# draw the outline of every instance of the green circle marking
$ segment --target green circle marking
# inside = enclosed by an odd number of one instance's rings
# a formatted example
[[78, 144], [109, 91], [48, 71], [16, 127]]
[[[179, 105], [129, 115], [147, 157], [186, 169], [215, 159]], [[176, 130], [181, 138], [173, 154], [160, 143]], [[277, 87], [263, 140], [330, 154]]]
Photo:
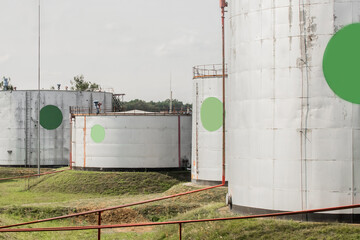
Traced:
[[94, 125], [91, 129], [91, 137], [94, 142], [99, 143], [103, 141], [105, 137], [105, 131], [104, 127], [100, 126], [102, 125], [96, 124], [98, 125]]
[[360, 23], [355, 23], [346, 26], [337, 32], [330, 40], [326, 48], [323, 59], [323, 70], [325, 78], [329, 86], [334, 92], [338, 96], [343, 99], [352, 103], [360, 104]]
[[203, 126], [206, 130], [211, 131], [215, 131], [219, 129], [222, 126], [223, 122], [223, 105], [221, 101], [217, 98], [213, 97], [209, 97], [203, 101], [200, 112], [201, 120]]
[[48, 130], [52, 130], [57, 128], [61, 125], [63, 118], [63, 116], [61, 110], [57, 107], [53, 105], [47, 105], [40, 110], [40, 125], [44, 128]]

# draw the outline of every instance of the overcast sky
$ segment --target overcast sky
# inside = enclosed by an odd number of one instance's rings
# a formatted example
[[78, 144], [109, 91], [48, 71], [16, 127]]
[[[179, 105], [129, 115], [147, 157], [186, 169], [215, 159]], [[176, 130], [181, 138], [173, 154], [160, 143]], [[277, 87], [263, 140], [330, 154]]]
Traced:
[[[55, 0], [41, 0], [41, 88], [48, 89], [60, 82], [63, 86], [70, 86], [70, 80], [76, 75], [83, 74], [87, 81], [99, 83], [104, 89], [113, 88], [115, 93], [126, 93], [125, 101], [137, 98], [147, 100], [163, 100], [169, 97], [169, 82], [171, 73], [174, 98], [191, 103], [192, 85], [192, 69], [194, 65], [221, 63], [221, 27], [219, 1], [215, 0]], [[19, 89], [37, 89], [37, 68], [38, 0], [0, 0], [0, 76], [11, 77], [11, 82]]]

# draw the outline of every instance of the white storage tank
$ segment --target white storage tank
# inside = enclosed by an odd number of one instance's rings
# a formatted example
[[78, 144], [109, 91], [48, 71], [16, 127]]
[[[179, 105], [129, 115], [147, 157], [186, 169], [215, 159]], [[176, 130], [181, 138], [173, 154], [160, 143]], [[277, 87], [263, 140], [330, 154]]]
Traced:
[[[97, 100], [102, 103], [102, 112], [106, 109], [109, 111], [112, 107], [112, 94], [101, 92], [89, 92], [67, 91], [43, 90], [39, 92], [41, 100], [40, 105], [41, 110], [40, 113], [40, 157], [42, 166], [64, 166], [69, 164], [70, 152], [70, 107], [75, 107], [77, 111], [88, 111], [92, 112], [96, 111], [93, 101]], [[0, 91], [0, 100], [1, 104], [0, 109], [0, 123], [2, 127], [0, 131], [0, 166], [37, 166], [38, 140], [37, 141], [38, 132], [38, 91], [34, 90], [25, 90], [23, 91]]]
[[223, 115], [222, 96], [222, 83], [223, 77], [222, 64], [216, 64], [212, 65], [205, 65], [195, 66], [193, 69], [193, 103], [192, 107], [193, 111], [192, 128], [192, 182], [200, 184], [205, 184], [210, 185], [217, 184], [222, 182], [222, 119]]
[[183, 115], [155, 113], [107, 113], [109, 114], [89, 115], [74, 115], [72, 126], [72, 157], [74, 169], [101, 170], [127, 170], [134, 169], [139, 170], [150, 169], [154, 170], [161, 169], [167, 169], [187, 167], [189, 163], [191, 154], [191, 115]]
[[[344, 34], [340, 32], [348, 25], [359, 21], [360, 11], [360, 0], [274, 1], [230, 0], [229, 4], [231, 48], [230, 53], [229, 80], [226, 87], [228, 99], [226, 107], [227, 143], [226, 153], [229, 166], [229, 195], [231, 196], [233, 209], [246, 213], [258, 213], [312, 209], [354, 204], [360, 202], [360, 107], [337, 96], [331, 89], [333, 79], [327, 77], [328, 85], [323, 72], [323, 58], [325, 75], [333, 73], [325, 68], [331, 68], [344, 75], [334, 79], [346, 82], [348, 77], [347, 73], [342, 73], [336, 64], [329, 67], [328, 62], [336, 59], [347, 62], [347, 58], [338, 58], [331, 55], [331, 45], [324, 53], [331, 39], [341, 38]], [[320, 220], [359, 221], [359, 209], [346, 210], [300, 216], [301, 219]], [[344, 40], [341, 48], [352, 47], [354, 52], [359, 56], [359, 28], [348, 28], [350, 37]], [[358, 68], [359, 60], [348, 65], [348, 72]], [[360, 94], [359, 86], [354, 86], [353, 90]], [[359, 74], [352, 76], [358, 80]], [[351, 55], [351, 50], [345, 53]]]

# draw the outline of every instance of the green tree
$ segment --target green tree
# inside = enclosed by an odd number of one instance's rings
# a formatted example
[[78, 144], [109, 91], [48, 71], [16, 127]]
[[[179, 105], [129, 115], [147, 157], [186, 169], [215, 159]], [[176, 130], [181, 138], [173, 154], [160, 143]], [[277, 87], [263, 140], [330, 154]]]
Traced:
[[[136, 109], [139, 110], [154, 112], [167, 111], [169, 111], [170, 100], [168, 98], [164, 101], [160, 101], [156, 102], [152, 101], [148, 102], [139, 99], [135, 99], [135, 100], [128, 101], [123, 103], [123, 110], [127, 111]], [[185, 104], [182, 102], [174, 98], [173, 103], [173, 111], [187, 111], [188, 108], [191, 112], [192, 105], [187, 103]]]
[[[10, 80], [12, 79], [8, 78], [8, 84], [7, 91], [11, 91], [14, 90], [14, 87], [11, 83], [10, 85]], [[1, 90], [5, 90], [4, 87], [4, 81], [1, 81], [0, 84], [0, 88]], [[3, 79], [5, 78], [4, 76]]]
[[70, 82], [72, 86], [71, 85], [71, 90], [86, 91], [90, 91], [101, 90], [100, 85], [96, 83], [93, 83], [89, 81], [85, 81], [84, 77], [82, 74], [74, 77]]

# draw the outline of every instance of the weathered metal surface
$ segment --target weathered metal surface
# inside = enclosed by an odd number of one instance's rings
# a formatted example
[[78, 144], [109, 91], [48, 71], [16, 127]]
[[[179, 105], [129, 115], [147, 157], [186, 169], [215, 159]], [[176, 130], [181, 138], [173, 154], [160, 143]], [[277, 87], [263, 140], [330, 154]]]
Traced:
[[[0, 122], [2, 127], [0, 131], [0, 165], [26, 166], [30, 165], [35, 166], [37, 163], [37, 157], [38, 145], [37, 141], [38, 101], [38, 91], [0, 91], [0, 98], [1, 103], [0, 110]], [[61, 125], [57, 128], [53, 130], [48, 130], [42, 127], [40, 128], [41, 133], [40, 140], [41, 165], [68, 165], [69, 161], [70, 132], [69, 111], [69, 106], [77, 106], [81, 108], [92, 108], [93, 102], [95, 98], [104, 103], [105, 108], [111, 109], [112, 97], [112, 93], [94, 92], [56, 91], [41, 91], [40, 95], [41, 97], [41, 108], [48, 105], [53, 105], [57, 107], [61, 110], [63, 117]]]
[[[143, 115], [123, 115], [119, 114], [114, 116], [84, 116], [80, 115], [75, 117], [73, 124], [73, 155], [74, 167], [87, 168], [165, 168], [179, 168], [178, 123], [178, 115], [172, 115], [147, 116]], [[190, 161], [191, 151], [191, 116], [181, 115], [180, 126], [181, 142], [180, 149], [182, 165], [186, 161]], [[105, 136], [102, 141], [93, 138], [94, 130], [94, 126], [101, 126], [104, 130]]]
[[[231, 40], [229, 76], [227, 87], [228, 99], [226, 111], [227, 122], [227, 160], [229, 164], [229, 190], [234, 205], [274, 210], [292, 210], [319, 208], [351, 204], [359, 202], [360, 178], [360, 127], [360, 107], [338, 98], [327, 85], [322, 72], [322, 57], [327, 44], [335, 32], [345, 25], [359, 21], [360, 11], [360, 0], [328, 0], [293, 0], [279, 1], [229, 0], [231, 30], [230, 34]], [[359, 210], [343, 210], [338, 213], [359, 213]]]
[[[205, 129], [202, 125], [200, 113], [202, 104], [204, 100], [210, 97], [214, 97], [220, 100], [222, 99], [222, 68], [216, 70], [221, 74], [215, 74], [195, 75], [194, 73], [193, 86], [193, 100], [192, 137], [192, 178], [194, 182], [199, 181], [204, 181], [209, 182], [222, 180], [222, 128], [211, 132]], [[208, 68], [203, 68], [207, 71]]]

